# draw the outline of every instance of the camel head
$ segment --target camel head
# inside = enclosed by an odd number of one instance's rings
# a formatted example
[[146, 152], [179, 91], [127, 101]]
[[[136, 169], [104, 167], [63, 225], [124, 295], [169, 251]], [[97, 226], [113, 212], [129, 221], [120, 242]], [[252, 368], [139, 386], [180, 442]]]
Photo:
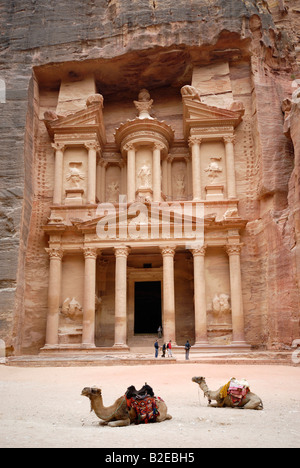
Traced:
[[206, 383], [205, 381], [205, 377], [193, 377], [192, 380], [193, 382], [198, 384], [205, 383]]
[[85, 387], [82, 391], [81, 395], [84, 396], [85, 396], [91, 399], [91, 398], [99, 396], [102, 396], [102, 390], [96, 387]]

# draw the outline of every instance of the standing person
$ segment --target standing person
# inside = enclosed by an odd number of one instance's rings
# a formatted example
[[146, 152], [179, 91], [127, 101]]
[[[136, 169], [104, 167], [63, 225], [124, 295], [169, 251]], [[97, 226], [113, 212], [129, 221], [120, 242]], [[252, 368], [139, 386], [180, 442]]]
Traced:
[[185, 359], [188, 360], [189, 360], [189, 355], [191, 347], [190, 342], [189, 344], [189, 340], [188, 339], [185, 345], [185, 349], [186, 355]]
[[172, 354], [172, 349], [171, 340], [170, 340], [167, 346], [168, 352], [168, 357], [173, 357]]
[[158, 337], [159, 339], [162, 338], [162, 326], [159, 326], [158, 331]]
[[164, 343], [162, 347], [162, 351], [163, 355], [162, 353], [162, 358], [165, 358], [166, 352], [167, 347], [165, 343]]
[[157, 339], [154, 345], [155, 351], [155, 358], [158, 358], [159, 348], [159, 344]]

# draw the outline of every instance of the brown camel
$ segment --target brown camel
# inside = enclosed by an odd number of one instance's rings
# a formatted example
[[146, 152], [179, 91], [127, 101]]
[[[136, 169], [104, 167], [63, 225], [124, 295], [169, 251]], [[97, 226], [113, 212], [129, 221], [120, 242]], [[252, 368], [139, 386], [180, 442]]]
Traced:
[[[113, 427], [117, 427], [128, 426], [133, 423], [137, 423], [137, 416], [136, 411], [132, 408], [129, 410], [127, 406], [127, 402], [125, 396], [119, 397], [111, 407], [104, 407], [101, 389], [94, 387], [87, 387], [82, 390], [82, 396], [85, 396], [89, 398], [91, 402], [91, 411], [94, 411], [98, 418], [105, 422], [103, 424]], [[172, 419], [172, 416], [168, 415], [167, 407], [164, 401], [156, 399], [157, 408], [159, 412], [159, 417], [158, 415], [155, 422], [161, 422]]]
[[[204, 393], [205, 397], [207, 397], [209, 401], [209, 406], [216, 407], [223, 407], [240, 408], [258, 410], [263, 410], [263, 405], [262, 400], [254, 393], [250, 392], [246, 395], [239, 406], [236, 406], [232, 401], [231, 397], [228, 394], [224, 399], [220, 394], [223, 388], [222, 387], [216, 391], [209, 390], [204, 377], [193, 377], [192, 381], [198, 384]], [[211, 404], [211, 400], [216, 400], [217, 403]]]

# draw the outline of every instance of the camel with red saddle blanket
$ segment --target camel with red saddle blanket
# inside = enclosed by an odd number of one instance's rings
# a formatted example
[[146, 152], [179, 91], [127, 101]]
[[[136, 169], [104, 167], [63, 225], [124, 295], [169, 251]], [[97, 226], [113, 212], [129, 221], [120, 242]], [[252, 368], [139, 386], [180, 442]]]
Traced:
[[103, 403], [102, 393], [101, 389], [94, 387], [87, 387], [82, 390], [82, 396], [89, 397], [91, 404], [91, 411], [94, 411], [98, 418], [102, 420], [104, 424], [113, 427], [117, 427], [128, 426], [133, 423], [137, 424], [153, 422], [161, 422], [172, 419], [168, 412], [166, 403], [160, 398], [155, 396], [152, 388], [146, 384], [141, 390], [137, 391], [134, 386], [128, 388], [124, 396], [118, 398], [112, 406], [105, 407]]
[[[205, 397], [208, 398], [209, 406], [218, 407], [245, 408], [243, 409], [263, 410], [263, 402], [258, 396], [250, 391], [249, 384], [245, 380], [237, 381], [234, 377], [226, 384], [216, 391], [209, 390], [204, 377], [193, 377], [192, 381], [198, 384], [204, 393]], [[217, 404], [211, 404], [212, 400], [216, 400]]]

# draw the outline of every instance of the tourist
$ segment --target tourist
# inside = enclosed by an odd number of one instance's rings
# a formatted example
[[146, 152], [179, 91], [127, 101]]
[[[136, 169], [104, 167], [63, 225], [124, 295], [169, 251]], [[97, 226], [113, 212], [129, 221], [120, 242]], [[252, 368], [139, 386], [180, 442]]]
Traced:
[[158, 358], [159, 350], [159, 344], [157, 339], [154, 345], [155, 351], [155, 358]]
[[162, 337], [162, 326], [159, 326], [158, 331], [158, 338], [161, 339]]
[[185, 349], [186, 355], [185, 359], [188, 360], [189, 360], [189, 355], [191, 347], [190, 342], [189, 344], [189, 340], [188, 339], [185, 345]]
[[172, 353], [172, 349], [171, 340], [170, 340], [167, 346], [168, 353], [168, 357], [172, 357], [171, 358], [173, 357]]
[[164, 343], [162, 347], [162, 356], [160, 357], [165, 358], [166, 352], [167, 347], [165, 343]]

